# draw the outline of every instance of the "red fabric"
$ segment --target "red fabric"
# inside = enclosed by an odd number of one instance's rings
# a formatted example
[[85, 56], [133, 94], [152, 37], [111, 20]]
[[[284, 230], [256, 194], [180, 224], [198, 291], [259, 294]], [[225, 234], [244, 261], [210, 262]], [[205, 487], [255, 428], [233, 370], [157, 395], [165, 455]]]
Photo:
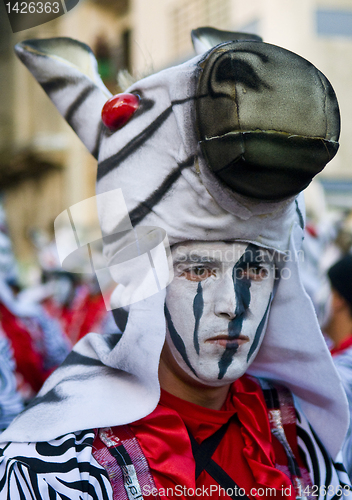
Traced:
[[[225, 436], [212, 457], [234, 480], [240, 488], [244, 488], [247, 496], [253, 499], [259, 497], [263, 499], [272, 498], [273, 493], [265, 494], [267, 488], [277, 489], [275, 497], [295, 500], [295, 496], [290, 479], [283, 473], [275, 468], [276, 457], [272, 440], [265, 404], [260, 386], [249, 377], [245, 376], [233, 383], [228, 399], [220, 411], [204, 408], [177, 398], [163, 391], [159, 405], [150, 415], [130, 425], [148, 461], [158, 491], [163, 493], [160, 498], [172, 498], [176, 495], [166, 495], [166, 489], [171, 488], [178, 493], [177, 497], [183, 500], [187, 497], [187, 490], [194, 491], [198, 488], [214, 488], [211, 495], [213, 499], [228, 498], [224, 491], [219, 492], [218, 484], [204, 470], [195, 483], [195, 465], [186, 425], [199, 444], [211, 435], [237, 413], [238, 419], [232, 419]], [[254, 491], [260, 492], [256, 497]]]
[[52, 299], [47, 299], [43, 305], [50, 316], [58, 319], [63, 330], [73, 345], [84, 336], [91, 331], [99, 333], [101, 328], [102, 323], [107, 314], [106, 307], [102, 294], [91, 295], [89, 287], [82, 285], [76, 289], [74, 298], [69, 305], [62, 306], [58, 304]]
[[42, 353], [36, 348], [34, 340], [22, 322], [2, 304], [0, 304], [0, 319], [2, 328], [11, 343], [16, 363], [16, 371], [22, 375], [24, 382], [29, 384], [34, 393], [37, 393], [48, 376], [50, 375], [51, 371], [44, 370]]
[[307, 223], [305, 228], [308, 233], [313, 237], [316, 238], [318, 237], [318, 233], [316, 227], [310, 223]]
[[330, 350], [332, 356], [334, 356], [341, 353], [346, 350], [352, 346], [352, 333], [351, 336], [341, 343], [340, 346], [332, 348], [331, 351]]
[[86, 313], [80, 332], [79, 339], [85, 335], [90, 332], [96, 332], [100, 330], [101, 324], [107, 313], [106, 307], [102, 293], [99, 293], [95, 295], [90, 295], [85, 306]]

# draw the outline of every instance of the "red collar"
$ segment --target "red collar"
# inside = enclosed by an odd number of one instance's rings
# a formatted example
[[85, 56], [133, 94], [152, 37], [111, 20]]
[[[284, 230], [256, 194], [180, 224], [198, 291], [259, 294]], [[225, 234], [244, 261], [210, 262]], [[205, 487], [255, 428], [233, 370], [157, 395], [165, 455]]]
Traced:
[[157, 487], [170, 487], [180, 484], [195, 489], [195, 465], [186, 426], [190, 429], [195, 439], [200, 443], [230, 419], [237, 412], [239, 425], [230, 426], [228, 432], [239, 432], [238, 439], [243, 443], [234, 449], [230, 441], [225, 439], [220, 445], [230, 448], [229, 474], [235, 473], [240, 462], [242, 470], [246, 470], [246, 478], [235, 478], [240, 486], [244, 479], [249, 486], [275, 488], [280, 498], [282, 488], [289, 488], [291, 483], [288, 477], [275, 467], [275, 456], [265, 402], [259, 384], [248, 376], [243, 376], [232, 385], [229, 397], [220, 411], [208, 409], [180, 399], [163, 391], [159, 405], [152, 413], [141, 420], [129, 425], [137, 438], [147, 459]]
[[338, 354], [340, 354], [352, 346], [352, 334], [338, 346], [331, 349], [331, 355], [334, 356]]
[[159, 404], [163, 407], [175, 410], [181, 418], [186, 426], [192, 434], [200, 443], [202, 441], [217, 431], [222, 425], [226, 424], [237, 411], [233, 403], [233, 398], [232, 394], [235, 390], [233, 385], [230, 390], [227, 398], [221, 410], [209, 409], [184, 400], [172, 395], [164, 390], [161, 390], [161, 396]]

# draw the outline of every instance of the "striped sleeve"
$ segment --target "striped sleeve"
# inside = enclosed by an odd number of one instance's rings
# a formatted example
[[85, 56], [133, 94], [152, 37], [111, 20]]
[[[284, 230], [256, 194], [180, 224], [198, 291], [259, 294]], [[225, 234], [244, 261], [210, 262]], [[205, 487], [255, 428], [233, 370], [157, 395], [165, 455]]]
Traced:
[[31, 443], [9, 443], [0, 449], [0, 499], [37, 500], [112, 500], [112, 489], [106, 471], [97, 463], [92, 454], [92, 446], [94, 438], [94, 431], [84, 431], [77, 433], [70, 433], [49, 442]]
[[308, 487], [305, 493], [317, 500], [337, 500], [341, 498], [352, 498], [352, 491], [350, 481], [341, 460], [339, 456], [335, 462], [331, 459], [326, 450], [303, 414], [297, 410], [297, 430], [298, 444], [300, 452], [306, 461], [313, 485], [312, 487]]

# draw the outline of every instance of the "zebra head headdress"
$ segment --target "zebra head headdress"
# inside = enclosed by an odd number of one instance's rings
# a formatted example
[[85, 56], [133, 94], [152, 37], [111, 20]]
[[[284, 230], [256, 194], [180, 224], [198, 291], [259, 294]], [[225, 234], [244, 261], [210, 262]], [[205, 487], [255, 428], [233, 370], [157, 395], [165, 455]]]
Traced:
[[[132, 252], [125, 260], [132, 261], [143, 249], [153, 258], [152, 251], [167, 235], [171, 244], [187, 240], [251, 242], [289, 256], [285, 264], [292, 278], [280, 282], [272, 305], [265, 338], [259, 353], [251, 368], [252, 373], [281, 381], [291, 388], [331, 454], [335, 455], [340, 445], [346, 425], [342, 390], [317, 323], [312, 306], [300, 282], [297, 257], [303, 235], [303, 207], [301, 191], [338, 151], [339, 112], [334, 90], [322, 73], [300, 56], [279, 47], [264, 43], [256, 37], [204, 28], [193, 32], [194, 43], [200, 55], [181, 65], [163, 70], [132, 85], [127, 91], [139, 97], [139, 108], [120, 130], [111, 131], [102, 124], [101, 111], [110, 94], [100, 79], [93, 54], [86, 45], [70, 39], [28, 40], [17, 45], [17, 53], [98, 162], [97, 193], [98, 209], [106, 256], [111, 265], [121, 264], [121, 254]], [[126, 330], [118, 344], [90, 334], [79, 343], [62, 367], [47, 381], [34, 404], [7, 430], [6, 439], [27, 440], [45, 440], [72, 430], [123, 424], [141, 418], [153, 410], [159, 398], [157, 371], [160, 353], [165, 338], [164, 295], [162, 291], [131, 305]], [[114, 192], [121, 188], [126, 209], [122, 214], [114, 209]], [[160, 273], [165, 286], [168, 281], [167, 273]], [[132, 232], [136, 237], [133, 245], [129, 239]]]

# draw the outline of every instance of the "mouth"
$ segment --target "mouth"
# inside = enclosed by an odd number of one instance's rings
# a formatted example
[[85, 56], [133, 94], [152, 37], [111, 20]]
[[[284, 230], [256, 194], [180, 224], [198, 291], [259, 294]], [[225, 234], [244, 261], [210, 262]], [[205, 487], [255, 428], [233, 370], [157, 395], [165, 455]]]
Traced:
[[219, 345], [227, 349], [235, 348], [236, 349], [243, 344], [244, 344], [250, 341], [249, 337], [245, 335], [241, 335], [237, 337], [233, 337], [228, 335], [218, 335], [214, 337], [210, 338], [206, 340], [206, 343], [210, 343], [215, 345]]

